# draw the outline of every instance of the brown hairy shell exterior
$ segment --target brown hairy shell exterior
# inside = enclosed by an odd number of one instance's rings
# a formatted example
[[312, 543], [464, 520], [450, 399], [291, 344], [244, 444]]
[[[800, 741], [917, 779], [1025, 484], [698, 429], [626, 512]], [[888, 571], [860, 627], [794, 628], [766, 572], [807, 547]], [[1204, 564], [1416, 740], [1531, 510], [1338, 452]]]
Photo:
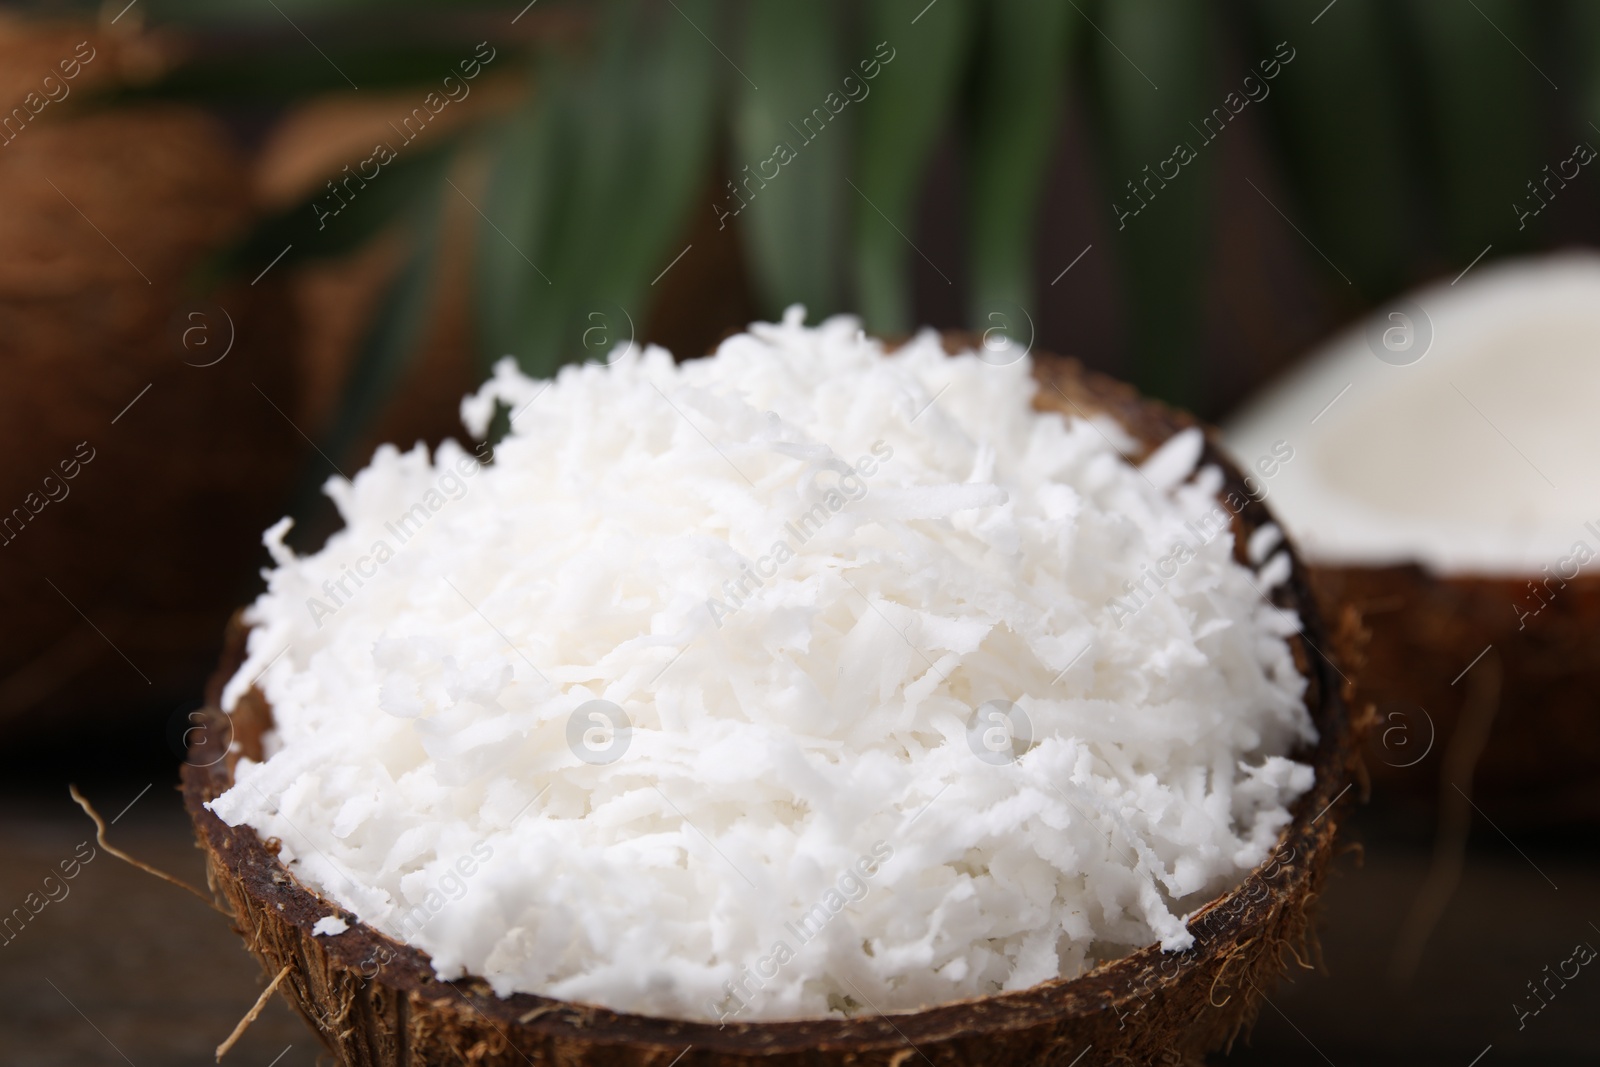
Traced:
[[[129, 84], [155, 60], [149, 38], [129, 32], [136, 13], [109, 33], [92, 23], [23, 21], [0, 15], [0, 121], [0, 284], [0, 487], [0, 656], [0, 727], [55, 738], [138, 712], [164, 714], [211, 664], [216, 633], [252, 580], [260, 529], [272, 521], [303, 441], [265, 399], [291, 407], [297, 384], [282, 354], [295, 346], [295, 331], [276, 270], [251, 287], [247, 276], [211, 293], [195, 288], [195, 268], [242, 232], [252, 213], [247, 165], [220, 121], [193, 106], [157, 102], [103, 106], [94, 94]], [[43, 94], [46, 77], [59, 98], [23, 122], [15, 109]]]
[[[1349, 710], [1348, 658], [1335, 665], [1321, 654], [1355, 649], [1360, 635], [1348, 614], [1335, 634], [1323, 625], [1297, 560], [1290, 581], [1278, 591], [1277, 603], [1300, 611], [1305, 631], [1292, 643], [1320, 740], [1300, 756], [1315, 765], [1315, 785], [1298, 803], [1274, 853], [1237, 887], [1212, 900], [1188, 925], [1197, 941], [1189, 951], [1165, 954], [1154, 944], [1073, 979], [1047, 981], [1033, 988], [905, 1013], [784, 1022], [712, 1024], [635, 1015], [526, 993], [498, 999], [481, 979], [438, 981], [425, 954], [373, 930], [297, 881], [247, 826], [229, 828], [202, 806], [229, 787], [238, 752], [223, 758], [230, 736], [243, 753], [259, 756], [272, 713], [259, 692], [251, 690], [228, 721], [217, 708], [222, 685], [242, 660], [246, 627], [236, 619], [208, 696], [211, 723], [183, 770], [185, 799], [207, 859], [210, 885], [269, 976], [291, 967], [281, 989], [343, 1064], [359, 1067], [419, 1067], [433, 1064], [688, 1067], [951, 1064], [1044, 1065], [1093, 1064], [1201, 1064], [1206, 1052], [1228, 1044], [1253, 1021], [1262, 996], [1294, 961], [1308, 967], [1316, 951], [1310, 913], [1330, 864], [1362, 718]], [[1036, 355], [1037, 408], [1072, 414], [1108, 413], [1149, 448], [1194, 422], [1066, 359]], [[1233, 522], [1237, 546], [1270, 517], [1263, 504], [1247, 500]], [[1228, 489], [1243, 493], [1242, 477], [1208, 440], [1204, 461], [1224, 469]], [[351, 928], [336, 937], [312, 937], [313, 923], [329, 914], [341, 914]]]
[[[1496, 823], [1550, 826], [1600, 822], [1600, 576], [1581, 573], [1568, 581], [1536, 574], [1525, 578], [1436, 575], [1414, 564], [1386, 567], [1309, 567], [1310, 584], [1325, 612], [1355, 611], [1372, 640], [1356, 696], [1376, 706], [1377, 719], [1365, 756], [1379, 788], [1403, 797], [1437, 797], [1440, 804], [1458, 803], [1451, 775], [1471, 774], [1470, 792], [1489, 804]], [[1481, 752], [1455, 752], [1458, 744], [1476, 748], [1467, 720], [1489, 716]]]

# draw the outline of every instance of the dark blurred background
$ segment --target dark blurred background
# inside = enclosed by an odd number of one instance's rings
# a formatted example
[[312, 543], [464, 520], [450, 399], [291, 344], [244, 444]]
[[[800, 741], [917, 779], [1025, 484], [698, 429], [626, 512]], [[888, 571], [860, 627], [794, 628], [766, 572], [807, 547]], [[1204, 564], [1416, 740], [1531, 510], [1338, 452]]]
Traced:
[[[0, 509], [25, 508], [0, 545], [1, 904], [10, 908], [89, 828], [65, 794], [69, 779], [87, 790], [135, 850], [199, 878], [173, 788], [184, 735], [231, 612], [259, 589], [260, 530], [293, 513], [302, 549], [316, 546], [335, 523], [320, 483], [363, 466], [375, 444], [459, 437], [458, 402], [505, 355], [541, 376], [631, 338], [694, 357], [746, 323], [804, 301], [812, 317], [851, 311], [884, 337], [921, 327], [991, 331], [1084, 361], [1216, 421], [1320, 339], [1412, 286], [1508, 255], [1600, 243], [1600, 203], [1587, 174], [1532, 215], [1533, 185], [1581, 144], [1600, 145], [1600, 3], [1499, 0], [953, 0], [426, 3], [361, 0], [111, 0], [107, 4], [9, 4], [0, 17]], [[1364, 844], [1329, 890], [1326, 976], [1307, 975], [1275, 997], [1241, 1062], [1574, 1063], [1600, 1060], [1597, 977], [1518, 1031], [1511, 1003], [1576, 940], [1600, 938], [1594, 825], [1556, 816], [1473, 830], [1462, 876], [1409, 983], [1384, 977], [1434, 848], [1433, 757], [1407, 782], [1381, 778], [1351, 838]], [[54, 905], [0, 956], [0, 1060], [23, 1063], [198, 1063], [255, 997], [256, 969], [216, 916], [102, 853], [78, 884], [82, 900]], [[310, 1034], [277, 1004], [234, 1055], [244, 1062], [314, 1063]]]

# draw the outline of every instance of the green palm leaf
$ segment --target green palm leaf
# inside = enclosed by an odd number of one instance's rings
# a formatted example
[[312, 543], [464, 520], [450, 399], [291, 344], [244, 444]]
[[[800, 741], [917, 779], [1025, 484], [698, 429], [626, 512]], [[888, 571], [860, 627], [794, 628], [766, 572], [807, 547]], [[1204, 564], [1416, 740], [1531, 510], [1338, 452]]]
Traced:
[[879, 42], [897, 41], [891, 66], [878, 68], [879, 77], [864, 80], [860, 71], [854, 76], [871, 98], [863, 101], [857, 127], [856, 184], [860, 199], [854, 214], [853, 249], [859, 308], [868, 329], [883, 335], [907, 334], [913, 327], [909, 235], [915, 228], [915, 210], [930, 155], [947, 118], [964, 66], [972, 13], [970, 0], [945, 0], [928, 8], [922, 0], [873, 0], [862, 9], [866, 55]]
[[775, 315], [791, 302], [803, 302], [813, 317], [828, 315], [841, 307], [841, 273], [846, 196], [853, 196], [845, 177], [850, 130], [854, 109], [843, 92], [842, 78], [851, 71], [840, 47], [838, 7], [830, 0], [765, 0], [744, 7], [745, 35], [740, 64], [750, 81], [735, 86], [732, 180], [727, 209], [738, 212], [741, 233], [764, 311]]
[[1039, 197], [1058, 135], [1070, 46], [1077, 29], [1073, 8], [1052, 0], [986, 0], [981, 9], [982, 27], [974, 63], [976, 81], [965, 155], [970, 191], [968, 210], [971, 284], [968, 320], [976, 328], [989, 327], [994, 314], [1008, 320], [1019, 310], [1034, 307], [1033, 265]]
[[1192, 405], [1196, 398], [1195, 356], [1203, 323], [1206, 248], [1210, 232], [1207, 210], [1217, 149], [1207, 138], [1228, 137], [1232, 112], [1209, 79], [1208, 42], [1213, 29], [1208, 8], [1183, 0], [1117, 0], [1102, 5], [1094, 44], [1103, 111], [1103, 168], [1112, 201], [1114, 255], [1120, 264], [1133, 343], [1135, 380], [1145, 391], [1175, 403]]
[[715, 103], [715, 70], [705, 61], [696, 23], [713, 21], [711, 0], [681, 0], [678, 7], [643, 11], [628, 3], [608, 25], [597, 60], [587, 66], [551, 65], [529, 104], [513, 120], [492, 170], [478, 242], [480, 334], [486, 358], [513, 353], [528, 373], [548, 377], [563, 363], [588, 356], [640, 329], [649, 310], [644, 301], [652, 279], [668, 264], [670, 246], [683, 225], [690, 197], [706, 183]]

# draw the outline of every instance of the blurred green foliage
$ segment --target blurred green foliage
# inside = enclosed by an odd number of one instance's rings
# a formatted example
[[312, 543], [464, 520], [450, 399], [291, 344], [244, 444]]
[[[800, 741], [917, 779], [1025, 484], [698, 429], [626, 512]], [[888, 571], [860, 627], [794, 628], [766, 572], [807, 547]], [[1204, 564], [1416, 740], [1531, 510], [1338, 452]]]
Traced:
[[[316, 197], [266, 221], [219, 266], [251, 275], [287, 244], [293, 259], [340, 254], [394, 225], [408, 227], [414, 246], [364, 344], [331, 441], [334, 452], [354, 442], [404, 371], [428, 323], [442, 197], [469, 199], [478, 225], [472, 283], [483, 367], [508, 353], [537, 376], [597, 354], [582, 342], [596, 310], [647, 314], [653, 282], [683, 246], [699, 211], [738, 231], [753, 290], [766, 314], [803, 301], [813, 316], [852, 309], [877, 333], [901, 334], [916, 326], [911, 284], [919, 257], [918, 206], [937, 159], [958, 166], [968, 326], [984, 330], [1002, 312], [1035, 308], [1040, 209], [1069, 108], [1087, 128], [1127, 314], [1137, 384], [1178, 404], [1194, 400], [1219, 151], [1205, 146], [1246, 105], [1265, 133], [1274, 183], [1257, 191], [1318, 250], [1313, 265], [1355, 305], [1389, 296], [1428, 263], [1464, 262], [1492, 242], [1499, 254], [1533, 242], [1512, 208], [1555, 131], [1599, 140], [1600, 82], [1592, 77], [1600, 4], [1506, 0], [1054, 0], [538, 0], [536, 5], [364, 0], [144, 0], [142, 16], [229, 47], [193, 49], [193, 61], [130, 96], [277, 102], [360, 87], [431, 87], [484, 37], [499, 51], [495, 73], [514, 66], [529, 74], [526, 98], [511, 112], [481, 118], [443, 144], [402, 156], [333, 222], [319, 228]], [[474, 151], [489, 162], [465, 189], [453, 158]], [[1558, 103], [1547, 69], [1583, 77]], [[528, 32], [539, 19], [557, 19], [569, 33]]]

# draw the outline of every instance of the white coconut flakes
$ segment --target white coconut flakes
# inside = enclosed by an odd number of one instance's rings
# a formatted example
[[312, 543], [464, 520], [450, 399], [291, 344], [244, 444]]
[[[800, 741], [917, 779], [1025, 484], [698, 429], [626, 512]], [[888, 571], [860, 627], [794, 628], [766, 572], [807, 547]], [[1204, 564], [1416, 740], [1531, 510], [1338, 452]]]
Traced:
[[610, 364], [565, 367], [553, 383], [527, 380], [506, 360], [462, 412], [480, 438], [498, 401], [514, 413], [510, 434], [493, 450], [380, 448], [365, 471], [327, 487], [347, 525], [318, 553], [297, 557], [282, 544], [287, 522], [268, 531], [268, 587], [250, 610], [249, 656], [225, 691], [229, 711], [254, 681], [274, 708], [264, 762], [240, 761], [234, 787], [209, 805], [223, 820], [281, 840], [281, 860], [346, 912], [429, 953], [441, 978], [480, 974], [503, 996], [519, 990], [661, 1016], [751, 1021], [918, 1007], [1030, 986], [1145, 946], [1188, 947], [1184, 917], [1265, 859], [1313, 772], [1287, 755], [1315, 736], [1288, 643], [1297, 621], [1262, 597], [1287, 571], [1281, 551], [1254, 573], [1234, 561], [1231, 533], [1215, 520], [1220, 472], [1197, 464], [1199, 433], [1182, 433], [1136, 469], [1118, 454], [1132, 443], [1115, 423], [1034, 412], [1029, 362], [946, 356], [930, 331], [889, 355], [846, 317], [807, 328], [797, 308], [779, 324], [762, 324], [679, 366], [660, 348], [619, 350]]

